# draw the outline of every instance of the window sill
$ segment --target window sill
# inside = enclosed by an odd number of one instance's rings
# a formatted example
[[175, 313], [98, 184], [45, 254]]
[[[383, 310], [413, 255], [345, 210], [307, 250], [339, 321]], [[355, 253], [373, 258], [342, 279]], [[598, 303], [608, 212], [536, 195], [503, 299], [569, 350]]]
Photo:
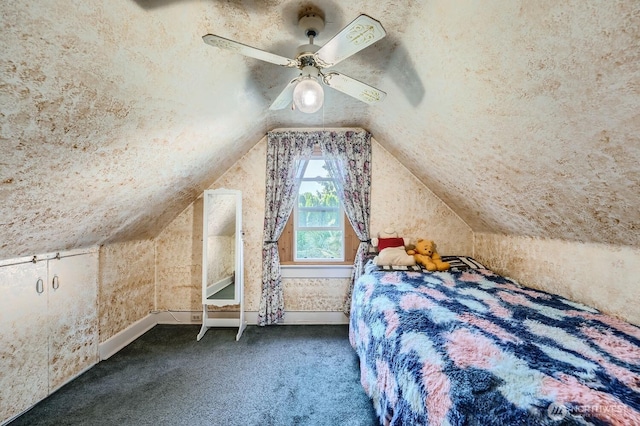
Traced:
[[289, 278], [350, 278], [353, 269], [353, 265], [343, 265], [345, 264], [331, 265], [324, 264], [322, 265], [290, 265], [281, 265], [281, 270], [282, 278], [286, 279]]

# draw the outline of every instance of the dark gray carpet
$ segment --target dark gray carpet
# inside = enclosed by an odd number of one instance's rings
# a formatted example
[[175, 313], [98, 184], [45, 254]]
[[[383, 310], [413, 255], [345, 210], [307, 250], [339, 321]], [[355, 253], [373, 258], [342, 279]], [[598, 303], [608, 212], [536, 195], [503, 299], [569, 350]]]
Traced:
[[279, 326], [263, 327], [249, 326], [239, 342], [235, 342], [236, 329], [226, 328], [210, 329], [199, 343], [195, 341], [200, 326], [158, 325], [108, 360], [100, 363], [47, 398], [13, 422], [11, 426], [28, 425], [258, 425], [374, 425], [379, 424], [371, 403], [360, 385], [358, 359], [348, 343], [348, 326]]

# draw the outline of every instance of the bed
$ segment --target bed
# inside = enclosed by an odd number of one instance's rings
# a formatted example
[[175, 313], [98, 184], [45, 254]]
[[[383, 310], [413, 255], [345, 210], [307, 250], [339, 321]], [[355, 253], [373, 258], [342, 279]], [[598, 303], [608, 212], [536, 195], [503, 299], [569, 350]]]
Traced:
[[349, 339], [360, 359], [361, 383], [374, 405], [381, 423], [387, 425], [555, 425], [584, 424], [640, 425], [640, 328], [601, 313], [594, 309], [544, 292], [522, 287], [512, 280], [494, 273], [469, 257], [449, 257], [453, 269], [446, 272], [428, 272], [419, 266], [397, 267], [379, 267], [369, 261], [365, 268], [366, 273], [355, 282], [351, 309]]

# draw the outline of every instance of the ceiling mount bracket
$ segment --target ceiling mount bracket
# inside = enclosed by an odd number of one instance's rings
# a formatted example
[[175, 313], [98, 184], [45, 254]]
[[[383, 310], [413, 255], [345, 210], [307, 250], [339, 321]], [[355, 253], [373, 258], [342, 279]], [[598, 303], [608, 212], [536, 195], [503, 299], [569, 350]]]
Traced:
[[317, 14], [313, 13], [309, 13], [301, 16], [298, 22], [298, 26], [304, 33], [307, 38], [316, 37], [324, 28], [325, 24], [323, 18]]

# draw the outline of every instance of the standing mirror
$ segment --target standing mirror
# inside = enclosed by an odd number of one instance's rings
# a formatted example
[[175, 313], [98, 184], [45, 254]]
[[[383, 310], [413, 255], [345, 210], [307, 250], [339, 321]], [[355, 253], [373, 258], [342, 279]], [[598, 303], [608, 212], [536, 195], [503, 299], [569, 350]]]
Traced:
[[[203, 306], [202, 327], [197, 337], [198, 341], [203, 337], [209, 327], [238, 327], [236, 341], [240, 338], [245, 327], [243, 297], [243, 257], [241, 192], [237, 190], [219, 189], [204, 191], [203, 235], [202, 292], [202, 302]], [[239, 313], [237, 317], [219, 317], [230, 312], [209, 312], [209, 306], [220, 306], [239, 305]]]

